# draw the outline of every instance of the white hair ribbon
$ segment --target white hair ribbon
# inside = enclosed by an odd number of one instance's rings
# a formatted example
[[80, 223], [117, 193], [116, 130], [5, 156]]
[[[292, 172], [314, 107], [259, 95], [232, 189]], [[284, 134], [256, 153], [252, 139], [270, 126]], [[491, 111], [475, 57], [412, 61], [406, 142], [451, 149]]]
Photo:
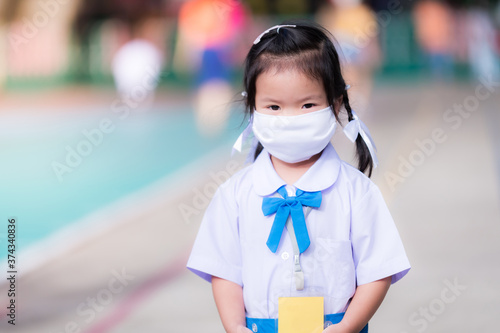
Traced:
[[374, 167], [377, 167], [378, 161], [376, 154], [376, 147], [374, 143], [370, 133], [366, 125], [362, 122], [354, 111], [352, 111], [353, 119], [345, 126], [343, 130], [346, 136], [354, 143], [359, 133], [362, 138], [367, 146], [370, 152], [373, 162]]
[[252, 130], [252, 118], [251, 116], [246, 127], [239, 136], [235, 142], [232, 149], [232, 156], [237, 150], [240, 154], [241, 152], [243, 147], [243, 143], [246, 141]]
[[296, 25], [276, 25], [268, 29], [263, 32], [257, 37], [253, 43], [253, 44], [257, 44], [259, 43], [261, 39], [264, 35], [272, 30], [277, 28], [279, 32], [279, 28], [286, 27], [296, 27]]
[[[246, 127], [236, 140], [233, 146], [231, 155], [232, 157], [237, 150], [240, 154], [241, 153], [243, 148], [243, 144], [247, 141], [250, 135], [252, 134], [253, 116], [251, 116]], [[246, 158], [245, 163], [246, 164], [252, 162], [254, 152], [255, 152], [258, 142], [258, 141], [255, 137], [252, 141], [252, 145], [250, 150]]]

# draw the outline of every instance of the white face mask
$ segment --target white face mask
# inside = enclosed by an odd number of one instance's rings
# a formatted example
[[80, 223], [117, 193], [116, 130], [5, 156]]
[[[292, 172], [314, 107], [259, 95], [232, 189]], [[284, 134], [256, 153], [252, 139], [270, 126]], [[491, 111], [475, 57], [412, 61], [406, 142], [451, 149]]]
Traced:
[[295, 163], [306, 160], [319, 153], [325, 148], [330, 141], [335, 131], [337, 122], [330, 106], [321, 110], [295, 116], [277, 116], [264, 114], [254, 111], [252, 128], [256, 137], [267, 151], [272, 155], [281, 160], [288, 163]]

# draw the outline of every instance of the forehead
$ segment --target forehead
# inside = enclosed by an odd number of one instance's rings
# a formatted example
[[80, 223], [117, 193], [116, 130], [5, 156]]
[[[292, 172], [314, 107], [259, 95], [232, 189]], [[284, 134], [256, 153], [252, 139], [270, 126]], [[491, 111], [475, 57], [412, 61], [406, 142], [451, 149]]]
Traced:
[[256, 99], [271, 96], [282, 96], [290, 98], [313, 94], [320, 95], [325, 95], [324, 88], [321, 80], [311, 77], [300, 70], [292, 68], [284, 69], [270, 68], [269, 70], [265, 71], [258, 76], [256, 82]]

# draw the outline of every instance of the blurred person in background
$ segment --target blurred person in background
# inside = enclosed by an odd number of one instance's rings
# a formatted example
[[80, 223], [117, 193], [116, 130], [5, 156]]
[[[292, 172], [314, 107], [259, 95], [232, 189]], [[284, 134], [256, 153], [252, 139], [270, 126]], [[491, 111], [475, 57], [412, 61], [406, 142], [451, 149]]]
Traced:
[[112, 66], [113, 77], [117, 91], [122, 99], [131, 99], [135, 102], [141, 104], [143, 108], [151, 103], [154, 97], [154, 92], [158, 85], [163, 59], [161, 51], [150, 42], [144, 39], [136, 38], [126, 43], [118, 50], [113, 59]]
[[65, 74], [70, 62], [70, 28], [78, 2], [73, 1], [69, 2], [47, 1], [41, 2], [18, 0], [20, 1], [4, 1], [1, 7], [2, 13], [2, 20], [5, 24], [6, 43], [1, 47], [5, 48], [2, 52], [4, 58], [2, 62], [6, 70], [0, 74], [0, 80], [5, 82], [6, 78], [32, 79], [45, 81]]
[[196, 121], [200, 132], [208, 136], [216, 135], [225, 127], [229, 114], [228, 102], [233, 98], [233, 91], [231, 87], [232, 68], [239, 57], [238, 56], [239, 44], [245, 40], [242, 36], [246, 25], [247, 17], [246, 10], [240, 2], [235, 0], [192, 0], [184, 3], [180, 10], [179, 21], [178, 37], [174, 59], [175, 70], [182, 69], [195, 74], [196, 90], [193, 102], [196, 115]]
[[[145, 58], [142, 62], [152, 63], [156, 66], [164, 62], [167, 38], [171, 25], [166, 16], [166, 0], [110, 0], [106, 1], [92, 0], [81, 1], [74, 25], [74, 29], [79, 49], [77, 56], [79, 65], [75, 73], [80, 79], [87, 80], [97, 73], [110, 73], [112, 68], [119, 92], [123, 93], [123, 89], [128, 89], [135, 84], [128, 82], [135, 72], [134, 68], [143, 66], [139, 63], [129, 63], [131, 73], [118, 73], [123, 66], [123, 60], [133, 55], [138, 56], [142, 53]], [[121, 51], [113, 66], [113, 60], [119, 49]], [[128, 42], [133, 43], [122, 49]]]
[[467, 11], [466, 18], [467, 53], [469, 61], [474, 77], [478, 78], [490, 75], [497, 78], [499, 74], [498, 61], [495, 48], [496, 40], [496, 31], [489, 13], [483, 8], [477, 7]]
[[165, 48], [161, 49], [162, 41], [154, 38], [163, 27], [160, 21], [150, 18], [141, 22], [132, 33], [128, 41], [118, 49], [113, 58], [111, 66], [114, 80], [117, 91], [121, 98], [131, 100], [143, 109], [145, 109], [153, 102], [154, 94], [159, 82], [165, 58], [164, 52]]
[[10, 2], [4, 1], [0, 3], [0, 93], [2, 92], [4, 87], [7, 76], [6, 56], [7, 52], [7, 24], [11, 19], [12, 7], [13, 9], [18, 2]]
[[420, 46], [426, 54], [431, 71], [432, 77], [439, 80], [448, 80], [452, 78], [453, 70], [453, 33], [453, 14], [450, 8], [444, 1], [430, 0], [423, 0], [415, 4], [413, 15], [415, 24], [416, 36]]
[[360, 0], [331, 0], [318, 12], [317, 21], [331, 32], [340, 46], [346, 62], [343, 64], [346, 80], [351, 86], [350, 94], [352, 95], [353, 104], [358, 113], [362, 114], [369, 109], [371, 92], [373, 83], [373, 73], [381, 62], [381, 52], [378, 39], [379, 33], [376, 17], [373, 11]]

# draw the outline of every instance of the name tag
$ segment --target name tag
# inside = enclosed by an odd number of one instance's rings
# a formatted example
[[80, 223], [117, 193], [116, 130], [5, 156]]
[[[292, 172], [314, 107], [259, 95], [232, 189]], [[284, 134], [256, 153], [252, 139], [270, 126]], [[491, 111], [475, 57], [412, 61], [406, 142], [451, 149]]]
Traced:
[[324, 301], [323, 297], [280, 297], [278, 300], [278, 333], [320, 333], [323, 331], [324, 323]]

